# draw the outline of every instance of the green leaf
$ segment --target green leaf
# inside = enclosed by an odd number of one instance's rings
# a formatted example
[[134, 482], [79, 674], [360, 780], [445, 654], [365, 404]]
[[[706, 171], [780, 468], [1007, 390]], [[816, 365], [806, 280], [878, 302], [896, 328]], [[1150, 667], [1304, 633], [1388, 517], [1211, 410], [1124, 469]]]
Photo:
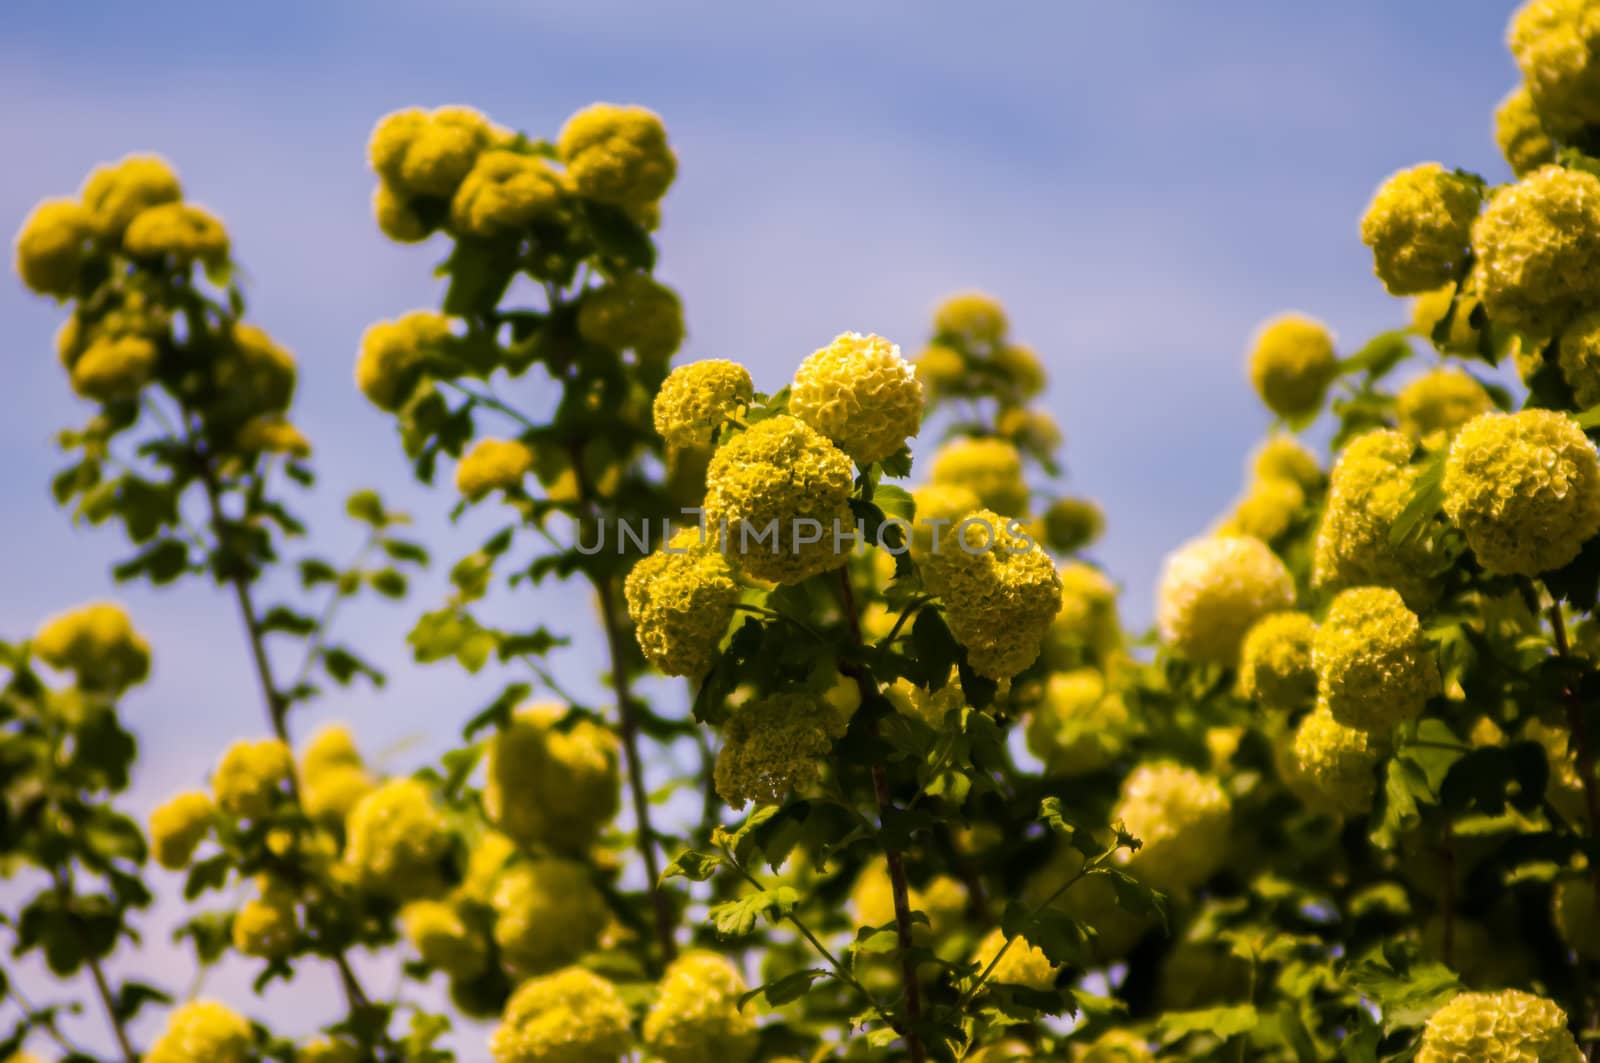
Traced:
[[508, 685], [495, 700], [472, 717], [463, 728], [463, 737], [470, 741], [478, 731], [490, 726], [502, 729], [509, 726], [514, 708], [528, 697], [532, 689], [530, 684], [523, 682], [517, 682]]
[[690, 848], [681, 853], [661, 872], [660, 881], [664, 882], [672, 878], [680, 877], [696, 882], [704, 882], [711, 878], [722, 865], [723, 859], [720, 855], [705, 853]]
[[1131, 914], [1159, 920], [1164, 928], [1168, 928], [1168, 901], [1164, 894], [1145, 885], [1127, 873], [1112, 867], [1101, 867], [1091, 870], [1087, 874], [1100, 876], [1109, 880], [1114, 889], [1118, 906]]
[[451, 278], [442, 305], [444, 314], [465, 317], [481, 316], [492, 312], [505, 293], [517, 271], [517, 246], [515, 242], [477, 240], [458, 238], [454, 249], [443, 267]]
[[1206, 1033], [1223, 1041], [1255, 1029], [1259, 1020], [1255, 1006], [1243, 1004], [1188, 1011], [1170, 1011], [1163, 1013], [1157, 1021], [1162, 1046], [1169, 1046], [1194, 1033]]
[[1390, 529], [1389, 538], [1391, 544], [1398, 546], [1421, 536], [1431, 521], [1442, 510], [1444, 499], [1443, 483], [1447, 451], [1441, 450], [1433, 455], [1423, 464], [1421, 473], [1412, 485], [1408, 499]]
[[724, 938], [743, 937], [752, 932], [758, 920], [764, 917], [773, 924], [788, 916], [799, 902], [799, 894], [791, 887], [781, 886], [759, 891], [735, 900], [712, 906], [708, 913], [719, 935]]
[[1544, 748], [1535, 742], [1519, 742], [1505, 747], [1484, 747], [1465, 754], [1451, 765], [1440, 787], [1440, 803], [1451, 812], [1477, 812], [1487, 815], [1501, 815], [1508, 803], [1524, 811], [1531, 811], [1542, 804], [1549, 772]]
[[812, 968], [791, 973], [743, 994], [739, 998], [738, 1005], [741, 1010], [751, 1001], [763, 997], [769, 1007], [778, 1007], [799, 999], [808, 994], [814, 982], [830, 975], [826, 969]]
[[913, 459], [909, 446], [904, 446], [879, 463], [885, 476], [896, 478], [905, 478], [911, 475], [913, 464]]
[[1343, 373], [1365, 372], [1370, 380], [1381, 379], [1403, 360], [1412, 354], [1411, 334], [1404, 330], [1393, 330], [1374, 337], [1357, 352], [1341, 362], [1340, 369]]
[[621, 208], [588, 200], [582, 200], [582, 211], [595, 244], [603, 256], [625, 270], [647, 272], [655, 268], [656, 250], [648, 232]]

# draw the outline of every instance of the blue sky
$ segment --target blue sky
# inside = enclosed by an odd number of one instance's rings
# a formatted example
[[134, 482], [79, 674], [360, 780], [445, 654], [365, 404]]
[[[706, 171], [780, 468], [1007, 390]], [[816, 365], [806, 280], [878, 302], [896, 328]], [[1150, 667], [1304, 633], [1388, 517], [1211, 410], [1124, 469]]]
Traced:
[[[965, 4], [934, 2], [649, 5], [608, 0], [558, 6], [495, 0], [122, 5], [9, 0], [0, 8], [0, 224], [14, 229], [36, 199], [73, 192], [90, 166], [135, 150], [159, 151], [178, 165], [190, 195], [226, 219], [248, 276], [252, 316], [298, 354], [302, 373], [296, 418], [317, 446], [321, 488], [306, 502], [319, 552], [341, 558], [357, 540], [339, 516], [342, 494], [369, 485], [414, 515], [441, 562], [404, 608], [352, 610], [342, 634], [391, 671], [391, 691], [326, 699], [311, 714], [353, 721], [365, 744], [402, 768], [446, 743], [498, 680], [409, 665], [403, 636], [416, 612], [442, 598], [443, 570], [490, 526], [483, 518], [449, 526], [450, 495], [413, 488], [389, 420], [364, 402], [351, 380], [356, 343], [368, 322], [438, 300], [431, 270], [440, 249], [391, 246], [370, 222], [365, 137], [379, 115], [402, 106], [471, 103], [506, 125], [551, 136], [568, 113], [594, 100], [645, 103], [663, 114], [680, 158], [680, 178], [665, 203], [661, 273], [684, 294], [690, 337], [680, 358], [737, 358], [772, 390], [804, 355], [845, 329], [880, 332], [914, 351], [941, 294], [979, 286], [1007, 302], [1017, 335], [1045, 357], [1053, 379], [1047, 403], [1065, 429], [1070, 485], [1105, 505], [1110, 534], [1095, 554], [1125, 586], [1125, 614], [1145, 623], [1161, 555], [1208, 523], [1238, 491], [1245, 454], [1269, 423], [1242, 376], [1243, 345], [1262, 317], [1295, 308], [1326, 318], [1347, 350], [1405, 315], [1372, 277], [1356, 222], [1375, 184], [1398, 167], [1433, 159], [1505, 178], [1490, 136], [1490, 111], [1516, 77], [1502, 40], [1511, 5], [1473, 0], [1325, 5], [1267, 3]], [[263, 727], [231, 601], [198, 583], [173, 593], [113, 589], [107, 573], [121, 546], [110, 530], [72, 529], [48, 498], [54, 431], [83, 419], [52, 354], [60, 309], [0, 281], [8, 391], [0, 482], [10, 548], [0, 555], [0, 637], [20, 637], [54, 610], [113, 593], [126, 599], [156, 647], [156, 674], [125, 709], [146, 753], [130, 802], [141, 813], [170, 792], [199, 783], [228, 740]], [[311, 973], [270, 1008], [293, 1031], [321, 1018], [330, 986]], [[564, 619], [587, 599], [540, 590], [505, 607]], [[156, 933], [140, 965], [188, 975]], [[229, 971], [207, 987], [242, 1000], [248, 973]], [[595, 667], [571, 653], [561, 669], [581, 691]]]

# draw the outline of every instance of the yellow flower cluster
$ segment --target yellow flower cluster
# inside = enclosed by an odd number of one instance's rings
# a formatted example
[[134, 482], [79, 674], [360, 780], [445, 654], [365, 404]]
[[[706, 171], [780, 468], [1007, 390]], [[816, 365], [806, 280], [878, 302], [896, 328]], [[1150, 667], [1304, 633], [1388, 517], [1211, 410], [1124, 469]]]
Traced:
[[932, 552], [937, 530], [944, 524], [957, 522], [983, 507], [976, 493], [968, 487], [957, 484], [933, 482], [913, 490], [914, 518], [909, 546], [911, 557], [920, 565], [925, 564], [927, 556]]
[[388, 187], [402, 200], [430, 197], [450, 200], [472, 170], [480, 154], [502, 137], [482, 114], [468, 107], [448, 106], [429, 112], [415, 107], [387, 114], [375, 126], [368, 143], [369, 163]]
[[914, 360], [913, 365], [918, 381], [922, 384], [925, 395], [930, 402], [944, 396], [959, 393], [967, 377], [966, 363], [960, 352], [948, 346], [935, 343], [924, 349]]
[[663, 197], [676, 175], [676, 157], [669, 145], [664, 125], [655, 113], [643, 107], [597, 103], [572, 115], [558, 134], [557, 149], [573, 186], [580, 194], [597, 201], [629, 208], [645, 208]]
[[[932, 484], [968, 488], [984, 507], [1009, 516], [1027, 516], [1029, 489], [1024, 477], [1021, 456], [1013, 444], [997, 438], [957, 438], [943, 445], [934, 455], [931, 468]], [[918, 520], [926, 519], [919, 511]]]
[[731, 418], [738, 417], [753, 399], [754, 389], [750, 374], [744, 366], [728, 360], [712, 359], [691, 363], [674, 369], [663, 382], [653, 404], [653, 423], [658, 434], [669, 443], [682, 447], [708, 446], [715, 432]]
[[1273, 433], [1259, 446], [1252, 456], [1251, 472], [1255, 480], [1283, 480], [1293, 483], [1308, 493], [1320, 487], [1324, 478], [1322, 469], [1315, 455], [1294, 436], [1286, 433]]
[[1063, 443], [1063, 434], [1052, 416], [1046, 412], [1018, 407], [1009, 407], [1000, 411], [996, 419], [996, 429], [999, 434], [1021, 450], [1043, 457], [1052, 458]]
[[649, 1052], [663, 1063], [749, 1063], [756, 1051], [758, 1032], [754, 1019], [739, 1010], [738, 999], [746, 990], [744, 980], [728, 959], [715, 953], [699, 950], [683, 953], [668, 967], [659, 984], [657, 1000], [645, 1017], [642, 1033]]
[[1413, 538], [1400, 545], [1391, 541], [1391, 528], [1409, 500], [1420, 470], [1409, 463], [1416, 443], [1399, 431], [1381, 430], [1365, 434], [1346, 447], [1333, 468], [1324, 515], [1317, 534], [1313, 565], [1313, 583], [1331, 591], [1353, 586], [1380, 585], [1394, 588], [1413, 606], [1425, 605], [1434, 594], [1429, 574], [1436, 568], [1427, 543]]
[[1211, 877], [1226, 861], [1231, 821], [1231, 802], [1217, 781], [1179, 764], [1162, 761], [1139, 766], [1125, 780], [1111, 817], [1142, 843], [1137, 851], [1118, 850], [1116, 859], [1148, 886], [1165, 890], [1181, 890], [1196, 887]]
[[734, 612], [740, 591], [728, 560], [709, 538], [703, 542], [698, 527], [680, 530], [662, 547], [637, 563], [626, 578], [624, 590], [630, 616], [640, 648], [648, 660], [665, 674], [697, 678], [704, 675]]
[[258, 896], [248, 901], [235, 916], [232, 928], [232, 939], [235, 949], [244, 955], [268, 959], [283, 957], [292, 950], [299, 932], [295, 892], [284, 883], [262, 876], [258, 881]]
[[154, 372], [159, 355], [156, 345], [147, 337], [125, 334], [100, 334], [90, 341], [70, 368], [70, 382], [75, 392], [83, 398], [101, 402], [108, 402], [135, 397]]
[[954, 637], [966, 648], [970, 666], [980, 674], [993, 679], [1010, 679], [1037, 660], [1043, 639], [1062, 604], [1062, 579], [1049, 555], [1012, 531], [1005, 516], [983, 508], [940, 531], [935, 548], [922, 561], [922, 573], [927, 589], [942, 600], [945, 618]]
[[1561, 335], [1558, 347], [1558, 362], [1564, 378], [1572, 390], [1578, 407], [1584, 409], [1600, 404], [1600, 311], [1589, 311], [1576, 318]]
[[1508, 32], [1508, 43], [1537, 111], [1547, 128], [1561, 136], [1577, 131], [1587, 125], [1600, 123], [1600, 18], [1587, 0], [1529, 0], [1513, 15]]
[[1396, 397], [1396, 407], [1401, 430], [1418, 439], [1428, 439], [1437, 433], [1450, 434], [1480, 414], [1490, 412], [1495, 405], [1484, 387], [1476, 378], [1456, 367], [1447, 366], [1434, 369], [1411, 381], [1400, 390]]
[[292, 777], [294, 768], [292, 754], [280, 739], [269, 738], [254, 741], [244, 740], [235, 742], [225, 752], [212, 778], [213, 792], [217, 806], [233, 817], [248, 820], [258, 819], [269, 814], [285, 793], [285, 788]]
[[1288, 479], [1275, 478], [1254, 480], [1228, 516], [1217, 528], [1217, 534], [1228, 536], [1248, 536], [1269, 544], [1277, 542], [1290, 530], [1306, 508], [1306, 493], [1300, 486]]
[[1494, 116], [1496, 144], [1516, 176], [1522, 177], [1544, 165], [1555, 162], [1556, 149], [1545, 130], [1526, 85], [1520, 84], [1499, 103]]
[[[911, 910], [921, 912], [928, 917], [928, 924], [915, 924], [912, 937], [920, 944], [928, 944], [958, 923], [966, 909], [967, 895], [960, 882], [949, 876], [939, 875], [930, 880], [924, 888], [908, 886], [908, 903]], [[864, 867], [852, 886], [849, 898], [853, 918], [861, 927], [882, 927], [895, 922], [897, 916], [893, 899], [893, 883], [885, 860], [880, 858]]]
[[1117, 607], [1118, 587], [1102, 572], [1093, 566], [1080, 562], [1069, 562], [1059, 569], [1062, 586], [1061, 608], [1046, 633], [1044, 652], [1053, 667], [1063, 667], [1067, 661], [1084, 661], [1104, 666], [1122, 647], [1122, 634]]
[[1437, 163], [1425, 163], [1393, 174], [1377, 191], [1361, 221], [1361, 238], [1373, 252], [1376, 274], [1392, 295], [1409, 295], [1429, 291], [1455, 279], [1466, 261], [1473, 223], [1482, 204], [1478, 186], [1472, 179], [1447, 171]]
[[645, 361], [665, 361], [679, 348], [685, 335], [681, 302], [676, 294], [645, 273], [627, 273], [584, 295], [579, 305], [577, 325], [580, 335], [586, 342], [620, 351], [632, 351]]
[[300, 788], [302, 805], [309, 816], [324, 822], [343, 823], [351, 810], [375, 785], [366, 769], [349, 730], [341, 725], [329, 725], [317, 730], [300, 756]]
[[1281, 417], [1291, 418], [1312, 414], [1321, 407], [1327, 388], [1339, 371], [1333, 337], [1322, 322], [1301, 314], [1287, 313], [1269, 320], [1259, 328], [1253, 339], [1248, 359], [1249, 376], [1259, 395], [1269, 410]]
[[1374, 737], [1366, 732], [1340, 724], [1324, 706], [1301, 719], [1293, 739], [1292, 750], [1300, 777], [1317, 791], [1334, 812], [1343, 815], [1360, 815], [1370, 810], [1376, 790], [1375, 769], [1379, 754]]
[[258, 327], [241, 323], [234, 325], [227, 336], [221, 353], [211, 368], [216, 393], [212, 415], [228, 419], [241, 420], [260, 413], [280, 413], [290, 406], [296, 382], [297, 370], [294, 356]]
[[1044, 763], [1050, 774], [1068, 776], [1088, 774], [1106, 767], [1122, 751], [1129, 722], [1129, 714], [1121, 693], [1107, 689], [1105, 677], [1094, 668], [1081, 668], [1049, 676], [1041, 703], [1032, 710], [1027, 724], [1026, 739], [1029, 750]]
[[993, 347], [1003, 341], [1009, 332], [1009, 320], [1004, 308], [998, 300], [982, 292], [971, 291], [954, 294], [946, 298], [936, 310], [934, 320], [935, 331], [941, 335], [949, 337], [971, 348], [983, 349]]
[[[848, 551], [834, 548], [833, 533], [836, 521], [843, 535], [856, 527], [849, 505], [853, 479], [850, 459], [825, 437], [797, 418], [781, 415], [761, 421], [718, 448], [708, 468], [704, 511], [708, 526], [729, 537], [721, 545], [740, 568], [754, 578], [789, 584], [844, 565]], [[808, 518], [819, 522], [822, 531], [816, 542], [800, 543], [795, 522]]]
[[586, 718], [564, 727], [565, 706], [547, 703], [520, 707], [509, 726], [497, 734], [489, 747], [487, 780], [483, 797], [485, 812], [499, 830], [528, 847], [544, 847], [579, 854], [592, 844], [600, 829], [616, 814], [619, 798], [618, 751], [617, 739], [607, 727]]
[[27, 287], [39, 294], [63, 298], [73, 294], [84, 265], [92, 254], [95, 229], [93, 214], [77, 201], [62, 198], [41, 201], [25, 219], [16, 240], [15, 259], [17, 272]]
[[1316, 696], [1316, 675], [1313, 665], [1313, 644], [1316, 625], [1308, 614], [1290, 611], [1268, 614], [1252, 626], [1246, 636], [1240, 654], [1239, 681], [1241, 693], [1266, 709], [1278, 712], [1295, 712], [1311, 704]]
[[169, 870], [179, 870], [188, 864], [199, 844], [209, 833], [212, 826], [214, 809], [209, 797], [203, 791], [188, 791], [177, 795], [156, 808], [151, 814], [149, 824], [151, 847], [156, 860], [161, 866]]
[[631, 1047], [630, 1012], [613, 984], [581, 967], [570, 967], [549, 975], [524, 982], [507, 1002], [502, 1020], [490, 1036], [489, 1049], [496, 1063], [618, 1063]]
[[429, 364], [452, 339], [449, 320], [441, 315], [430, 311], [412, 311], [395, 320], [375, 322], [363, 334], [356, 366], [356, 381], [363, 394], [380, 409], [393, 413], [404, 405], [426, 373]]
[[513, 864], [500, 877], [491, 901], [495, 916], [493, 937], [506, 963], [522, 975], [539, 975], [569, 964], [594, 947], [610, 918], [610, 909], [593, 882], [589, 866], [571, 859], [547, 858]]
[[1576, 315], [1600, 302], [1600, 179], [1586, 172], [1549, 165], [1496, 192], [1474, 229], [1472, 245], [1476, 260], [1472, 282], [1494, 323], [1541, 336], [1555, 335]]
[[1511, 988], [1495, 993], [1461, 992], [1428, 1018], [1415, 1059], [1420, 1063], [1580, 1063], [1584, 1058], [1567, 1026], [1567, 1014], [1553, 1001]]
[[1045, 540], [1052, 549], [1062, 553], [1069, 553], [1091, 546], [1103, 533], [1105, 524], [1103, 511], [1094, 501], [1082, 498], [1066, 497], [1057, 500], [1048, 507], [1043, 516]]
[[139, 258], [163, 260], [179, 267], [186, 267], [196, 262], [210, 266], [220, 264], [227, 259], [230, 243], [228, 234], [220, 220], [203, 208], [185, 202], [174, 202], [152, 207], [139, 213], [128, 226], [123, 236], [123, 246], [130, 255]]
[[451, 205], [451, 224], [458, 233], [487, 239], [526, 228], [537, 220], [558, 217], [564, 208], [565, 185], [562, 177], [543, 159], [509, 150], [491, 149], [481, 153], [455, 193]]
[[357, 885], [370, 892], [402, 901], [435, 895], [441, 888], [439, 865], [451, 845], [446, 820], [434, 804], [426, 785], [413, 778], [396, 778], [383, 783], [364, 796], [351, 811], [346, 824], [345, 867]]
[[1435, 655], [1416, 615], [1408, 609], [1400, 595], [1388, 587], [1349, 588], [1336, 596], [1314, 638], [1313, 658], [1318, 680], [1318, 700], [1338, 723], [1364, 731], [1382, 732], [1419, 716], [1429, 698], [1439, 694], [1441, 682]]
[[488, 963], [488, 942], [473, 928], [469, 927], [459, 911], [447, 902], [435, 900], [418, 900], [408, 904], [401, 910], [401, 924], [406, 938], [425, 964], [444, 973], [453, 980], [470, 980], [483, 973]]
[[1157, 623], [1165, 642], [1178, 654], [1197, 662], [1234, 666], [1247, 631], [1263, 616], [1294, 605], [1294, 582], [1281, 560], [1259, 539], [1240, 536], [1214, 536], [1190, 541], [1168, 557], [1163, 569], [1158, 594]]
[[1490, 572], [1531, 576], [1562, 567], [1578, 555], [1584, 543], [1600, 529], [1600, 467], [1595, 446], [1571, 417], [1559, 412], [1534, 409], [1512, 414], [1485, 414], [1459, 431], [1447, 457], [1443, 482], [1445, 513], [1461, 530], [1480, 563]]
[[159, 156], [130, 154], [117, 162], [94, 167], [79, 191], [82, 204], [92, 215], [96, 232], [102, 239], [119, 242], [132, 221], [149, 208], [177, 202], [182, 199], [181, 183], [169, 163]]
[[1051, 988], [1056, 980], [1058, 968], [1050, 963], [1044, 952], [1021, 936], [1000, 954], [1008, 939], [1003, 929], [995, 928], [979, 944], [973, 956], [973, 962], [979, 965], [979, 973], [988, 969], [990, 962], [995, 964], [988, 983], [1007, 985], [1019, 985], [1041, 991]]
[[33, 638], [33, 648], [40, 658], [52, 667], [73, 673], [79, 685], [85, 689], [116, 693], [144, 680], [149, 674], [151, 654], [148, 642], [134, 629], [126, 610], [114, 603], [96, 601], [48, 619]]
[[921, 386], [910, 364], [902, 358], [898, 346], [879, 336], [846, 332], [802, 361], [793, 379], [789, 405], [789, 412], [827, 437], [863, 468], [898, 451], [920, 428], [924, 400]]
[[263, 453], [282, 454], [300, 458], [310, 457], [312, 445], [298, 427], [280, 418], [262, 417], [250, 420], [241, 426], [235, 438], [235, 446], [244, 453], [257, 454]]
[[809, 693], [785, 693], [768, 696], [734, 709], [724, 727], [723, 744], [715, 762], [714, 781], [717, 793], [734, 808], [741, 808], [748, 800], [767, 805], [781, 801], [787, 793], [816, 781], [822, 773], [822, 759], [831, 749], [833, 740], [844, 733], [836, 713]]
[[534, 455], [527, 445], [517, 440], [485, 438], [477, 441], [462, 458], [457, 466], [455, 477], [456, 489], [468, 500], [477, 500], [496, 490], [509, 491], [520, 487], [523, 481], [533, 469]]
[[254, 1038], [250, 1023], [223, 1004], [209, 1000], [195, 1000], [180, 1005], [169, 1014], [165, 1028], [144, 1057], [145, 1063], [246, 1063], [251, 1058]]
[[1579, 955], [1589, 960], [1600, 959], [1600, 908], [1592, 878], [1587, 876], [1559, 880], [1552, 892], [1552, 920], [1563, 943]]

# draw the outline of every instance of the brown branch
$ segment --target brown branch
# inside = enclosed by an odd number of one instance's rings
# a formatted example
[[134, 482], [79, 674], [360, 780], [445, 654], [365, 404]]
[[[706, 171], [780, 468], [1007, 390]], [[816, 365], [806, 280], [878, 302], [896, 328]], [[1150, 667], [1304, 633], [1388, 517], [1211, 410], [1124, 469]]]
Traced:
[[69, 878], [63, 869], [57, 868], [54, 872], [55, 885], [62, 902], [68, 909], [70, 922], [84, 952], [86, 965], [89, 969], [99, 999], [103, 1007], [125, 1063], [137, 1063], [139, 1056], [134, 1050], [122, 1019], [118, 1013], [110, 987], [99, 958], [94, 954], [88, 934], [73, 909], [72, 903], [74, 896]]

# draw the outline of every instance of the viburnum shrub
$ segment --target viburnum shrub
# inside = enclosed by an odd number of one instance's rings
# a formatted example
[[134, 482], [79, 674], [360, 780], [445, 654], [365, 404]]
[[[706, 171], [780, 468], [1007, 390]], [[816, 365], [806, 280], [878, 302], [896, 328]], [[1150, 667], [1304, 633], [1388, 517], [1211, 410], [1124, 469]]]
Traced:
[[[429, 552], [370, 490], [348, 498], [366, 542], [344, 566], [316, 557], [290, 505], [313, 481], [313, 445], [292, 422], [296, 360], [246, 314], [228, 231], [161, 158], [138, 155], [95, 169], [77, 197], [46, 200], [25, 221], [15, 249], [21, 281], [65, 310], [57, 353], [86, 422], [62, 433], [55, 497], [76, 519], [119, 529], [129, 546], [115, 578], [164, 585], [209, 580], [235, 600], [254, 670], [263, 719], [138, 823], [118, 808], [138, 751], [118, 700], [183, 649], [151, 645], [121, 605], [79, 604], [0, 645], [0, 867], [21, 886], [3, 921], [13, 954], [38, 961], [0, 978], [11, 1020], [0, 1058], [147, 1059], [162, 1063], [486, 1059], [504, 1063], [789, 1063], [832, 1059], [1138, 1061], [1162, 1059], [1571, 1061], [1583, 1058], [1600, 1006], [1600, 776], [1600, 534], [1600, 155], [1600, 7], [1590, 0], [1532, 0], [1513, 17], [1509, 41], [1524, 78], [1494, 119], [1511, 184], [1422, 161], [1383, 181], [1358, 226], [1403, 326], [1352, 348], [1306, 312], [1275, 314], [1249, 340], [1243, 373], [1275, 419], [1210, 528], [1173, 528], [1150, 634], [1123, 629], [1116, 582], [1094, 562], [1100, 507], [1063, 491], [1060, 430], [1039, 402], [1049, 375], [997, 299], [976, 291], [946, 297], [913, 349], [843, 321], [771, 378], [726, 357], [675, 362], [686, 332], [680, 296], [654, 272], [678, 156], [661, 118], [641, 106], [585, 107], [550, 140], [515, 132], [466, 107], [402, 110], [379, 120], [368, 145], [375, 225], [394, 241], [445, 250], [439, 306], [395, 309], [352, 342], [355, 388], [393, 421], [396, 441], [444, 510], [493, 514], [494, 533], [450, 566], [450, 592], [417, 615], [407, 642], [414, 658], [496, 678], [489, 704], [439, 707], [453, 748], [411, 774], [384, 774], [318, 705], [383, 676], [335, 636], [340, 604], [367, 591], [399, 603]], [[204, 970], [227, 959], [254, 972], [256, 992], [324, 964], [343, 993], [342, 1017], [319, 1030], [266, 1002], [112, 977], [152, 934], [171, 932]], [[570, 632], [502, 618], [567, 580], [594, 601], [600, 639], [562, 657]], [[591, 702], [557, 674], [583, 661], [603, 677]], [[151, 926], [155, 895], [183, 898], [178, 926]], [[109, 1035], [67, 1016], [95, 1008]], [[377, 955], [396, 977], [362, 980]]]

